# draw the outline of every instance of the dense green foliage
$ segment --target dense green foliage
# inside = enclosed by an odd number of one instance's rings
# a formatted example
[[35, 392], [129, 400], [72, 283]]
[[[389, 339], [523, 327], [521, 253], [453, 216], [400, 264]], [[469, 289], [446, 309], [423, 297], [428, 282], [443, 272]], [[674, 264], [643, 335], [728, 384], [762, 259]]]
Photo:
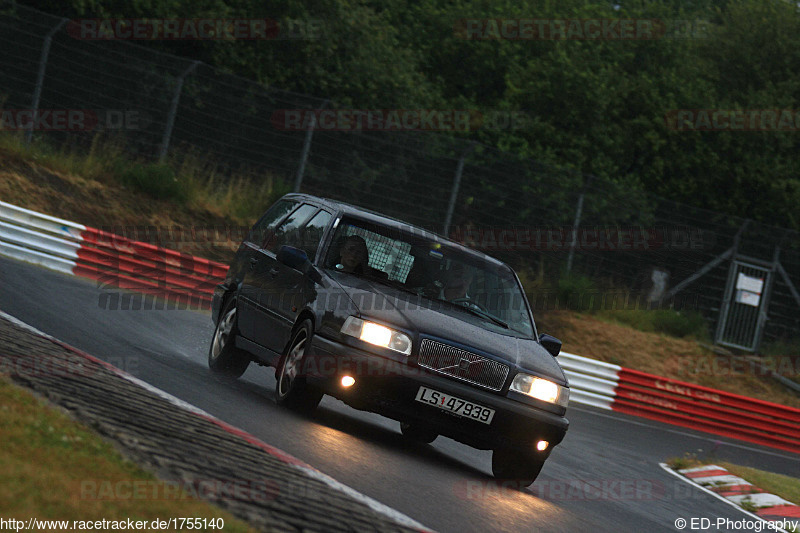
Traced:
[[158, 199], [164, 199], [185, 202], [187, 198], [186, 188], [169, 165], [160, 163], [129, 163], [119, 160], [114, 170], [123, 184], [139, 191], [144, 192]]
[[[798, 131], [676, 131], [666, 119], [670, 111], [682, 109], [800, 109], [800, 14], [795, 3], [778, 0], [667, 0], [659, 2], [607, 2], [531, 0], [420, 0], [414, 1], [296, 0], [280, 3], [261, 0], [25, 0], [27, 4], [65, 16], [118, 17], [267, 17], [279, 20], [322, 21], [323, 33], [319, 39], [258, 41], [157, 41], [151, 46], [197, 59], [279, 88], [330, 98], [336, 107], [377, 108], [426, 108], [524, 111], [530, 119], [524, 128], [470, 133], [483, 142], [527, 157], [607, 178], [623, 187], [642, 189], [676, 200], [799, 230]], [[581, 19], [598, 18], [691, 20], [691, 27], [676, 38], [596, 40], [468, 40], [457, 29], [459, 19], [492, 17]]]
[[627, 310], [605, 311], [600, 313], [599, 317], [627, 325], [641, 331], [662, 333], [679, 338], [690, 337], [700, 340], [708, 340], [709, 336], [708, 325], [703, 316], [695, 311], [681, 312], [670, 309], [660, 309], [656, 310]]

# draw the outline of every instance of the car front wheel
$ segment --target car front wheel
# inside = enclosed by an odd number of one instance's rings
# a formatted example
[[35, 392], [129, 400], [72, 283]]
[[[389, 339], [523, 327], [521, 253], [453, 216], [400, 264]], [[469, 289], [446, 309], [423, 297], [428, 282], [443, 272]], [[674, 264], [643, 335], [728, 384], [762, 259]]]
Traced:
[[304, 367], [305, 357], [310, 345], [313, 332], [311, 321], [306, 319], [295, 332], [286, 354], [283, 357], [278, 367], [276, 379], [276, 403], [307, 414], [313, 412], [321, 400], [323, 393], [308, 384], [305, 376]]
[[208, 363], [210, 370], [220, 376], [233, 379], [240, 377], [246, 370], [250, 362], [250, 355], [245, 351], [235, 347], [235, 338], [238, 333], [236, 299], [231, 297], [224, 307], [214, 333], [209, 350]]

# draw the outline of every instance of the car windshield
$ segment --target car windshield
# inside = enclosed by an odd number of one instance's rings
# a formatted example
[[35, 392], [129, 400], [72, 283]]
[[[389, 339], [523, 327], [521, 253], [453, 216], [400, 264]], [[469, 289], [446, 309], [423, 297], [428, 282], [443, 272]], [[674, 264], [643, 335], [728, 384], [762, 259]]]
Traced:
[[510, 267], [487, 259], [482, 255], [465, 251], [461, 248], [432, 240], [410, 230], [406, 231], [353, 219], [344, 218], [338, 225], [324, 263], [325, 268], [381, 282], [432, 300], [481, 318], [483, 323], [529, 336], [534, 334], [532, 318], [522, 289]]

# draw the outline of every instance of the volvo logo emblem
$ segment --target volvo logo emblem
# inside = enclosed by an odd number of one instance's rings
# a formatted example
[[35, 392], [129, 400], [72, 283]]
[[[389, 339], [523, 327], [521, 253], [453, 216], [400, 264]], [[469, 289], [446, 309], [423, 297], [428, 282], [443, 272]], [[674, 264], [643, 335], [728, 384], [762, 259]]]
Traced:
[[469, 369], [471, 364], [469, 360], [465, 358], [461, 358], [458, 365], [459, 370], [464, 371], [470, 370]]

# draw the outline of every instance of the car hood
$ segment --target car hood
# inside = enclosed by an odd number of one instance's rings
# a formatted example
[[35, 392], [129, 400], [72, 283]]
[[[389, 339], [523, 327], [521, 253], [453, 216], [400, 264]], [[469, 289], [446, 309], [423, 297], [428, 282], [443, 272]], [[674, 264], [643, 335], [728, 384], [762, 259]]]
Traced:
[[563, 385], [567, 382], [561, 368], [553, 356], [535, 340], [496, 326], [492, 323], [443, 302], [432, 301], [383, 284], [344, 274], [336, 273], [332, 277], [347, 295], [364, 318], [371, 319], [406, 330], [417, 335], [415, 344], [419, 343], [419, 336], [437, 338], [443, 341], [463, 345], [464, 348], [490, 354], [520, 368], [541, 376], [552, 379]]

